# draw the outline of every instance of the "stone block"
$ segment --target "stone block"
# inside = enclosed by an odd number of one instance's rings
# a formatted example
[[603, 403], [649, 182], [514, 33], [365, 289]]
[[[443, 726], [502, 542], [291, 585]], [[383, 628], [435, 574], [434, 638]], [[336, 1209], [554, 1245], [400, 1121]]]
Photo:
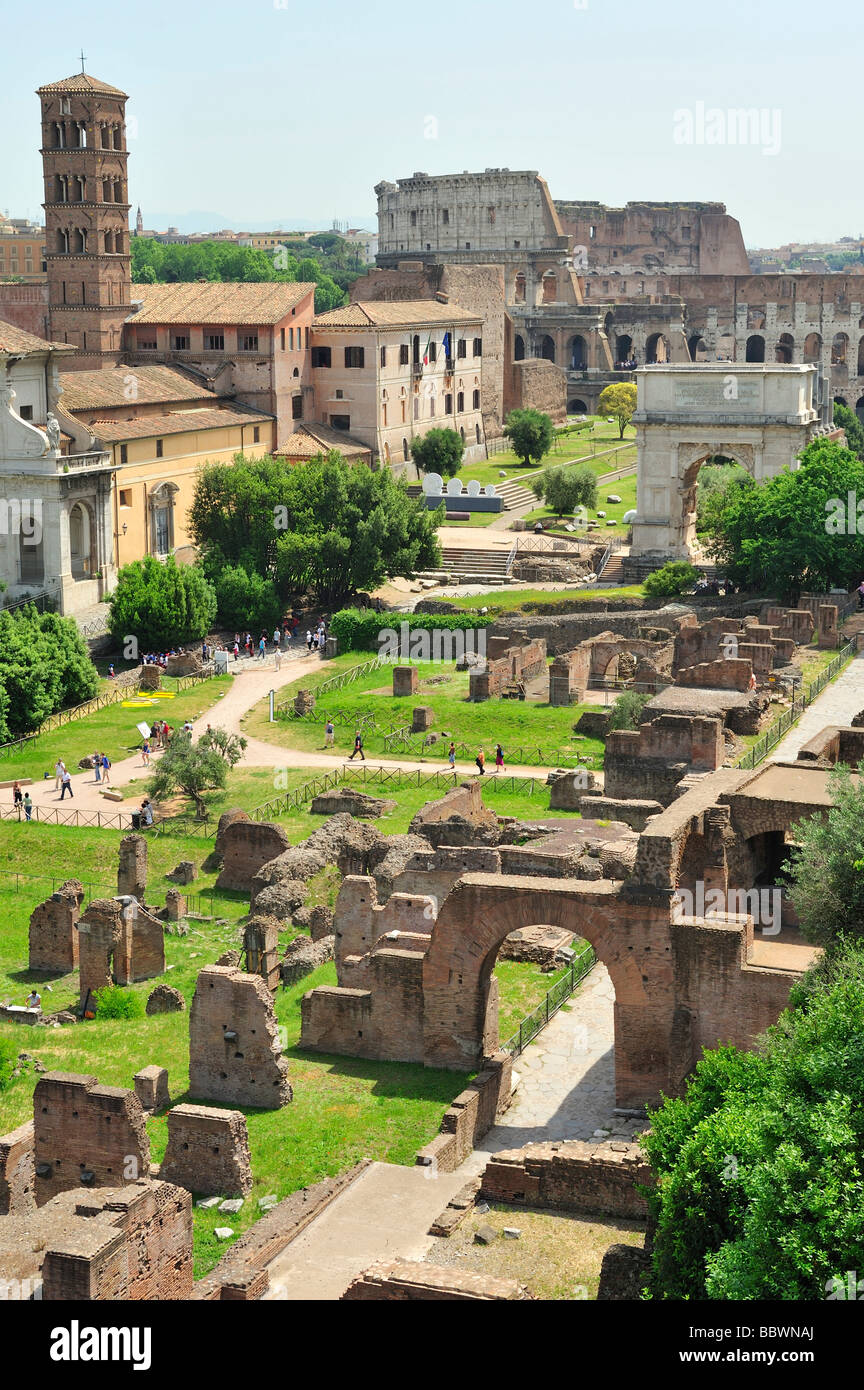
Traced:
[[394, 697], [410, 696], [416, 694], [419, 687], [419, 675], [417, 667], [394, 666], [392, 677], [392, 692]]
[[246, 1116], [241, 1111], [184, 1104], [173, 1107], [168, 1113], [168, 1143], [160, 1172], [161, 1178], [181, 1186], [196, 1194], [211, 1195], [239, 1194], [245, 1198], [253, 1188]]
[[190, 1014], [190, 1093], [193, 1097], [218, 1103], [274, 1109], [289, 1103], [292, 1097], [286, 1061], [282, 1055], [272, 997], [262, 978], [230, 967], [208, 966], [199, 973]]
[[185, 999], [180, 991], [166, 983], [162, 983], [153, 990], [148, 997], [145, 1013], [149, 1016], [171, 1012], [182, 1012], [185, 1008]]
[[138, 1071], [133, 1077], [134, 1092], [145, 1111], [154, 1112], [166, 1109], [170, 1104], [167, 1068], [152, 1064]]

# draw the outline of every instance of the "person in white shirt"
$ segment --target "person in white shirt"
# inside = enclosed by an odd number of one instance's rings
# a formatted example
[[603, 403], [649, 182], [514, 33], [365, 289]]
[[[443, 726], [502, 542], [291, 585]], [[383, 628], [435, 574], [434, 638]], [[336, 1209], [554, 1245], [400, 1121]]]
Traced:
[[60, 758], [55, 765], [55, 791], [59, 790], [63, 774], [66, 771], [64, 762]]

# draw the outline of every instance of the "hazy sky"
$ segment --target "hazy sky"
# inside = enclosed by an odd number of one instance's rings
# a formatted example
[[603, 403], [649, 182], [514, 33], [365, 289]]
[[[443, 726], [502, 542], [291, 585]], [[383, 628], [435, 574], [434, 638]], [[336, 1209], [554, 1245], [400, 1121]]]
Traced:
[[[130, 201], [142, 204], [147, 227], [191, 212], [218, 213], [232, 226], [295, 220], [329, 225], [334, 215], [374, 229], [374, 183], [422, 171], [448, 173], [502, 166], [543, 173], [554, 197], [596, 200], [614, 206], [638, 199], [723, 201], [752, 246], [856, 234], [863, 229], [857, 106], [848, 96], [860, 79], [864, 32], [856, 0], [727, 0], [722, 6], [693, 0], [433, 0], [353, 0], [150, 0], [146, 6], [91, 0], [42, 0], [37, 10], [1, 0], [0, 97], [5, 135], [0, 163], [0, 209], [14, 216], [41, 216], [38, 85], [75, 73], [82, 44], [88, 72], [130, 93]], [[743, 144], [730, 111], [757, 110], [760, 120]]]

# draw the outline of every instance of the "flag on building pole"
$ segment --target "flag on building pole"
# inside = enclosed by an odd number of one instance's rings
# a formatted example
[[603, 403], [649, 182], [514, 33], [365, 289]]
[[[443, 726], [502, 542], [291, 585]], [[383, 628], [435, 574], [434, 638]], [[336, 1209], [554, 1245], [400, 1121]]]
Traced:
[[431, 342], [431, 332], [427, 341], [426, 348], [424, 352], [423, 361], [424, 366], [429, 364], [429, 350]]

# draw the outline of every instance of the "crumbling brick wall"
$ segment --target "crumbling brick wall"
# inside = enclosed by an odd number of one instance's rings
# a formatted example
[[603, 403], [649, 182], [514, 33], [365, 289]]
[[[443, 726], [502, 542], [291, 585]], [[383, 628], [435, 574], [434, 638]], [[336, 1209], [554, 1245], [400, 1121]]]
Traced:
[[278, 943], [279, 923], [275, 917], [264, 914], [254, 914], [249, 920], [244, 928], [243, 943], [246, 970], [252, 974], [260, 975], [271, 992], [275, 992], [279, 984], [280, 972]]
[[78, 934], [76, 928], [84, 896], [83, 886], [77, 879], [66, 880], [46, 901], [37, 906], [31, 915], [29, 927], [29, 970], [65, 974], [75, 969], [78, 964]]
[[139, 834], [133, 833], [123, 837], [119, 848], [117, 890], [118, 896], [130, 895], [143, 902], [145, 898], [147, 878], [147, 843], [145, 837]]
[[199, 973], [190, 1013], [190, 1096], [220, 1104], [277, 1108], [292, 1100], [287, 1064], [282, 1054], [272, 997], [261, 977], [243, 973], [234, 967], [207, 966]]
[[135, 897], [92, 900], [77, 924], [79, 943], [79, 982], [82, 1007], [87, 1001], [89, 995], [113, 983], [124, 985], [163, 974], [165, 970], [164, 928], [161, 922], [143, 907]]
[[520, 1301], [530, 1297], [518, 1281], [450, 1267], [439, 1267], [427, 1262], [394, 1260], [376, 1262], [353, 1280], [341, 1297], [342, 1301]]
[[49, 1301], [172, 1301], [189, 1299], [193, 1291], [192, 1226], [192, 1202], [190, 1192], [166, 1182], [145, 1180], [122, 1189], [111, 1189], [92, 1195], [79, 1190], [58, 1196], [44, 1214], [62, 1228], [60, 1234], [49, 1235], [42, 1266], [43, 1298]]
[[481, 787], [477, 780], [464, 782], [436, 800], [428, 802], [414, 815], [409, 827], [410, 833], [424, 836], [435, 849], [443, 845], [458, 846], [477, 844], [495, 844], [500, 837], [497, 813], [483, 804]]
[[100, 1085], [94, 1076], [58, 1072], [44, 1073], [34, 1091], [34, 1143], [36, 1203], [41, 1207], [59, 1192], [79, 1187], [117, 1187], [149, 1173], [150, 1149], [143, 1108], [132, 1090]]
[[512, 1056], [502, 1050], [485, 1059], [483, 1068], [465, 1090], [458, 1095], [443, 1116], [439, 1135], [416, 1153], [416, 1165], [433, 1168], [439, 1172], [454, 1172], [509, 1106], [512, 1093]]
[[640, 1219], [647, 1217], [648, 1210], [646, 1200], [637, 1189], [637, 1184], [652, 1185], [653, 1173], [637, 1143], [562, 1141], [555, 1143], [529, 1144], [523, 1148], [495, 1153], [485, 1168], [481, 1184], [481, 1194], [486, 1200], [511, 1204]]
[[720, 659], [703, 662], [682, 668], [677, 674], [675, 680], [676, 685], [692, 688], [715, 689], [731, 689], [743, 692], [748, 690], [753, 673], [753, 664], [749, 659], [741, 658]]
[[378, 905], [376, 885], [373, 877], [350, 875], [343, 880], [334, 910], [333, 931], [335, 938], [334, 952], [338, 974], [347, 956], [362, 956], [372, 949], [379, 939], [389, 932], [429, 935], [435, 916], [435, 902], [430, 896], [393, 892], [384, 905]]
[[256, 822], [246, 819], [235, 818], [223, 827], [221, 818], [218, 834], [216, 853], [222, 860], [222, 868], [216, 882], [217, 887], [241, 892], [250, 891], [255, 874], [262, 866], [276, 858], [291, 846], [289, 839], [282, 826], [267, 822]]
[[30, 1120], [0, 1138], [0, 1216], [16, 1215], [33, 1210], [35, 1205], [34, 1184], [34, 1121]]
[[674, 797], [676, 787], [687, 772], [715, 771], [721, 765], [725, 754], [721, 720], [675, 715], [662, 715], [650, 723], [641, 725], [638, 731], [614, 731], [607, 737], [604, 765], [606, 795], [614, 799], [656, 800], [667, 806]]
[[526, 633], [517, 630], [511, 637], [487, 637], [487, 659], [484, 667], [469, 671], [469, 701], [480, 701], [500, 696], [503, 690], [513, 681], [530, 681], [546, 670], [547, 660], [546, 644], [544, 639], [530, 639]]
[[252, 1189], [252, 1175], [246, 1117], [241, 1111], [185, 1104], [172, 1107], [167, 1116], [168, 1143], [160, 1171], [160, 1178], [200, 1195], [247, 1196]]

